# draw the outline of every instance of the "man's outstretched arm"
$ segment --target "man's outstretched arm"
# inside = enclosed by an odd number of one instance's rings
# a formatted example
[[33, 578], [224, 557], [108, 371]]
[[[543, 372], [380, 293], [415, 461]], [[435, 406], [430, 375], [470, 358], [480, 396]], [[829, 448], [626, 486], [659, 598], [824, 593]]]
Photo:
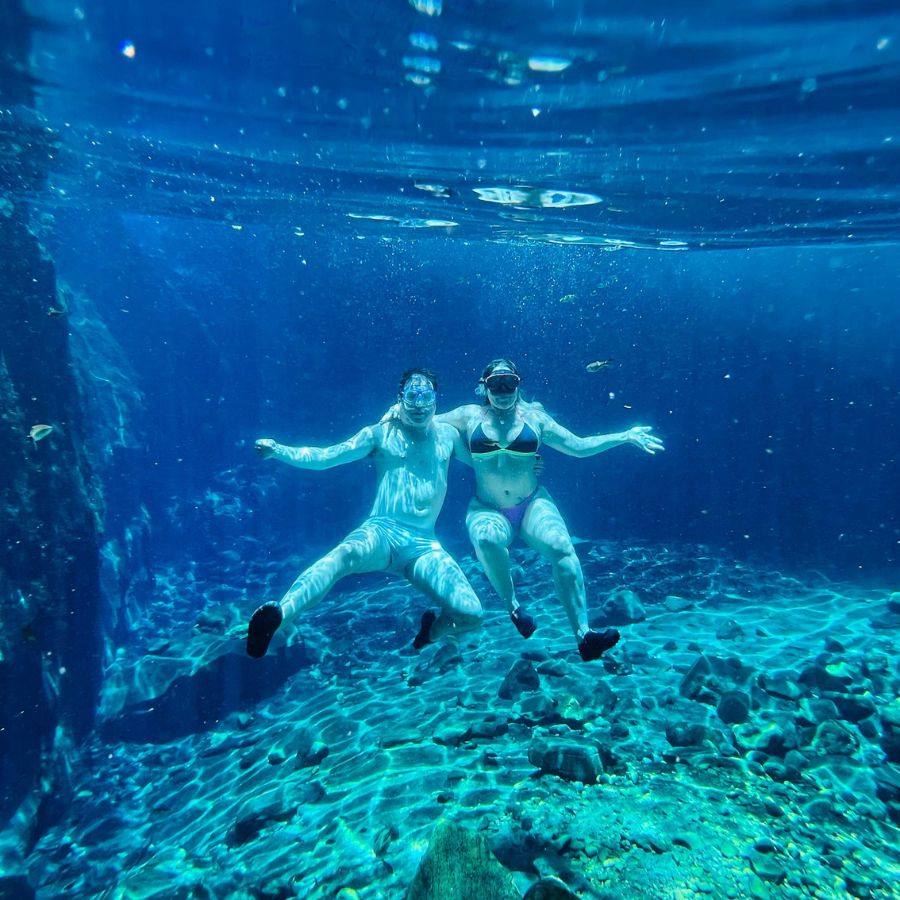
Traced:
[[294, 447], [283, 445], [269, 438], [257, 440], [254, 447], [261, 458], [273, 458], [299, 468], [314, 470], [322, 470], [356, 461], [369, 456], [376, 447], [375, 427], [367, 426], [352, 437], [341, 443], [326, 447]]

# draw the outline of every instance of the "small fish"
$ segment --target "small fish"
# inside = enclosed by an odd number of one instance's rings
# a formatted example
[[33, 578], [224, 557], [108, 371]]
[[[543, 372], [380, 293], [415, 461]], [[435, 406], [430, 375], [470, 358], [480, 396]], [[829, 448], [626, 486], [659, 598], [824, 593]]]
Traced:
[[612, 357], [604, 360], [596, 360], [589, 363], [585, 366], [585, 370], [590, 373], [595, 373], [609, 366], [615, 361]]
[[559, 298], [559, 303], [574, 303], [577, 299], [577, 295], [573, 293], [569, 293]]
[[37, 424], [30, 428], [28, 436], [35, 444], [47, 436], [54, 431], [53, 425]]
[[438, 184], [414, 183], [415, 187], [420, 190], [431, 194], [436, 197], [443, 198], [448, 198], [452, 196], [452, 192], [450, 188], [446, 186]]
[[47, 311], [47, 315], [51, 317], [57, 317], [62, 316], [65, 314], [63, 310], [50, 306]]

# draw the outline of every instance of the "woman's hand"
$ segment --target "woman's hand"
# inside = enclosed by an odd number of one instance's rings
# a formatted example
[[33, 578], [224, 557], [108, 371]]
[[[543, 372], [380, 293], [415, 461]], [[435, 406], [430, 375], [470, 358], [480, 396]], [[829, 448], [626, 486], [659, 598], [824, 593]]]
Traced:
[[255, 442], [255, 449], [259, 456], [264, 459], [268, 459], [274, 455], [277, 445], [276, 441], [269, 439], [260, 439]]
[[399, 419], [400, 411], [400, 403], [395, 403], [384, 414], [379, 421], [379, 424], [390, 422], [393, 422]]
[[652, 427], [646, 426], [635, 426], [626, 431], [623, 436], [626, 442], [635, 446], [652, 455], [665, 449], [661, 440], [656, 436], [652, 434]]

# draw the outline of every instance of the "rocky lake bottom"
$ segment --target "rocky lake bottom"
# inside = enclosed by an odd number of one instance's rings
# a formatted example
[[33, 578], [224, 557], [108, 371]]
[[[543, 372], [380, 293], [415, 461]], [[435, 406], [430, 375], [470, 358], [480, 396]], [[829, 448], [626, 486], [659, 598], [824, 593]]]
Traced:
[[463, 563], [487, 609], [481, 631], [416, 653], [410, 644], [427, 601], [403, 581], [379, 576], [347, 581], [256, 661], [242, 653], [246, 621], [254, 606], [308, 559], [255, 567], [223, 566], [215, 582], [174, 569], [156, 578], [154, 610], [132, 618], [133, 644], [119, 651], [108, 671], [98, 728], [70, 771], [71, 808], [23, 861], [36, 897], [185, 898], [509, 898], [897, 897], [900, 878], [900, 670], [896, 650], [900, 593], [833, 583], [817, 573], [794, 577], [736, 561], [706, 547], [579, 542], [593, 625], [621, 629], [621, 643], [597, 662], [583, 663], [553, 591], [550, 567], [529, 551], [516, 553], [518, 598], [539, 622], [535, 635], [523, 641], [472, 559]]

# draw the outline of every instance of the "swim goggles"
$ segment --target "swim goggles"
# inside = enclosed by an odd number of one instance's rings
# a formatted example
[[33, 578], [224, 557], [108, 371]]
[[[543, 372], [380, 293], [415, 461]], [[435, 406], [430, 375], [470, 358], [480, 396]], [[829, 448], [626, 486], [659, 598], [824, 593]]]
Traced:
[[521, 380], [519, 376], [513, 373], [500, 373], [488, 375], [485, 379], [485, 386], [491, 393], [498, 394], [512, 394], [517, 390]]
[[410, 409], [416, 409], [429, 407], [436, 402], [436, 393], [431, 387], [415, 386], [409, 386], [402, 391], [401, 399], [404, 406]]

